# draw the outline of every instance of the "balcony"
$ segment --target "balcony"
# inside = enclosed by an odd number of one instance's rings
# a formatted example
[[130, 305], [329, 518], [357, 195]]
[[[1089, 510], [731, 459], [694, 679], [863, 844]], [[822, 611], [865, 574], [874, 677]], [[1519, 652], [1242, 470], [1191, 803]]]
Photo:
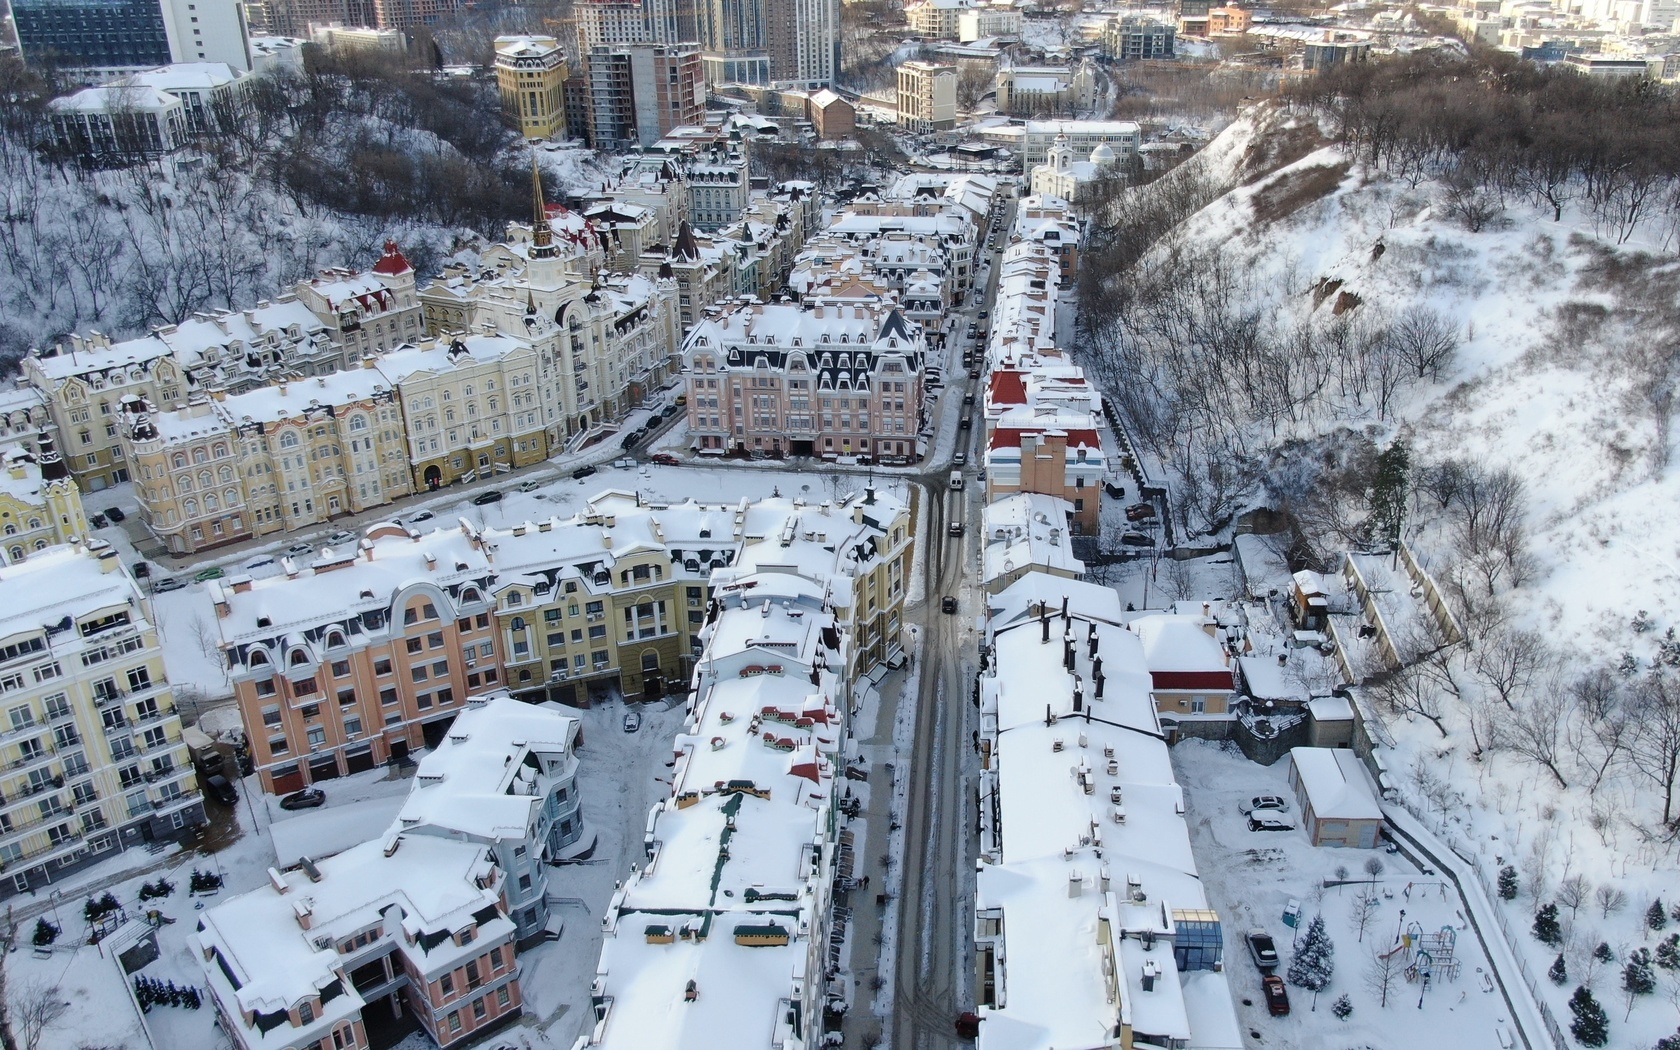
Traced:
[[171, 736], [165, 735], [162, 739], [155, 742], [150, 742], [142, 738], [136, 740], [136, 746], [139, 753], [146, 754], [169, 749], [182, 744], [182, 739], [179, 735]]
[[133, 725], [126, 717], [120, 716], [102, 727], [107, 738], [128, 731]]
[[15, 836], [25, 836], [37, 832], [43, 827], [64, 822], [74, 815], [74, 807], [67, 807], [56, 811], [46, 816], [39, 816], [25, 820], [11, 819], [9, 828], [0, 828], [0, 840], [11, 838]]
[[51, 761], [56, 757], [56, 749], [49, 744], [43, 751], [14, 760], [8, 766], [6, 771], [11, 772], [23, 771]]
[[128, 694], [120, 689], [96, 691], [95, 698], [96, 708], [103, 709], [122, 702], [128, 698]]

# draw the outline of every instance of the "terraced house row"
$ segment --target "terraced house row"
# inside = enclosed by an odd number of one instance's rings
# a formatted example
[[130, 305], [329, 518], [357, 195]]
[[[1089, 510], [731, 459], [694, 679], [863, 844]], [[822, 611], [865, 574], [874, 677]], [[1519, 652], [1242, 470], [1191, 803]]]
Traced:
[[522, 699], [584, 704], [605, 693], [652, 697], [686, 686], [699, 653], [719, 574], [816, 565], [834, 580], [832, 602], [848, 631], [857, 664], [866, 670], [897, 653], [910, 556], [910, 517], [899, 496], [870, 490], [818, 504], [780, 498], [730, 505], [645, 503], [635, 494], [608, 491], [594, 498], [581, 515], [482, 531], [468, 522], [423, 534], [394, 523], [374, 525], [357, 545], [319, 551], [309, 562], [285, 560], [285, 573], [261, 580], [238, 576], [210, 583], [224, 653], [264, 790], [280, 793], [370, 767], [441, 741], [468, 695], [505, 687]]

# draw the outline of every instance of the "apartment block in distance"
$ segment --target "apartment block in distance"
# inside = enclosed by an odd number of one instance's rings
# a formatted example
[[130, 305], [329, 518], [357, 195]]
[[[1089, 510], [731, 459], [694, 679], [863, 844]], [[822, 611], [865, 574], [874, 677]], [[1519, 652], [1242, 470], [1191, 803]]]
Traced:
[[956, 122], [956, 87], [958, 75], [956, 66], [911, 60], [898, 66], [898, 125], [914, 133], [922, 134], [952, 129]]
[[495, 42], [495, 70], [504, 111], [511, 124], [528, 140], [542, 140], [565, 136], [566, 128], [563, 84], [569, 75], [565, 55], [557, 39], [551, 36], [520, 36], [499, 36]]
[[592, 46], [587, 59], [593, 125], [591, 142], [596, 149], [624, 151], [636, 146], [651, 147], [675, 127], [701, 124], [705, 98], [699, 50], [693, 46], [653, 44], [627, 44]]
[[0, 570], [0, 708], [4, 708], [0, 761], [0, 896], [48, 886], [78, 867], [139, 843], [179, 838], [206, 820], [164, 667], [158, 635], [149, 602], [125, 570], [115, 547], [99, 544], [50, 546]]

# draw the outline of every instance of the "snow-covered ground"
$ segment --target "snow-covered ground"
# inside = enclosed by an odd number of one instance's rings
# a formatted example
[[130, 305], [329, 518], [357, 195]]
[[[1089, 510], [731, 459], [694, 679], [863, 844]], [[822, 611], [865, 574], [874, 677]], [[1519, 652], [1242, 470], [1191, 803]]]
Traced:
[[[1235, 747], [1191, 739], [1173, 748], [1174, 773], [1185, 789], [1192, 844], [1210, 900], [1224, 920], [1226, 966], [1242, 1023], [1253, 1046], [1316, 1047], [1367, 1047], [1376, 1050], [1423, 1048], [1499, 1048], [1501, 1031], [1513, 1034], [1505, 1003], [1487, 977], [1487, 964], [1465, 916], [1463, 904], [1449, 883], [1418, 870], [1401, 855], [1372, 850], [1313, 847], [1302, 829], [1283, 761], [1268, 768], [1249, 761]], [[1264, 928], [1278, 944], [1280, 977], [1288, 972], [1292, 939], [1315, 916], [1322, 916], [1335, 950], [1333, 980], [1317, 999], [1305, 988], [1288, 986], [1292, 1009], [1287, 1017], [1270, 1016], [1260, 987], [1260, 974], [1242, 939], [1249, 928]], [[1397, 965], [1384, 1008], [1380, 987], [1372, 987], [1373, 954], [1390, 952], [1414, 922], [1421, 933], [1438, 937], [1449, 929], [1459, 973], [1456, 979], [1433, 980], [1427, 990]], [[1241, 799], [1258, 794], [1278, 794], [1292, 801], [1285, 818], [1298, 826], [1290, 832], [1251, 832], [1237, 806]], [[1301, 903], [1301, 923], [1294, 931], [1281, 918], [1291, 899]], [[1330, 1006], [1345, 993], [1354, 1008], [1347, 1020], [1337, 1019]], [[1355, 920], [1363, 899], [1375, 899], [1362, 935]], [[1373, 857], [1384, 865], [1373, 882], [1363, 867]], [[1407, 954], [1403, 948], [1395, 958], [1403, 964]]]

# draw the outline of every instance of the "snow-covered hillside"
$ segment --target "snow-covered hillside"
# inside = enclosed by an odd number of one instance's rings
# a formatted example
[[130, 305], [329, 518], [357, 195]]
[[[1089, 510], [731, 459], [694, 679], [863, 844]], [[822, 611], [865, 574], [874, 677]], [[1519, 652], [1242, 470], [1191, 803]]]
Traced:
[[[1145, 466], [1202, 511], [1201, 530], [1227, 536], [1240, 510], [1262, 506], [1287, 511], [1325, 561], [1358, 542], [1358, 520], [1368, 514], [1375, 452], [1400, 439], [1410, 452], [1411, 480], [1400, 534], [1453, 599], [1469, 600], [1464, 644], [1437, 637], [1406, 654], [1415, 664], [1363, 697], [1398, 794], [1493, 885], [1510, 865], [1518, 895], [1498, 903], [1512, 946], [1564, 1032], [1574, 987], [1586, 983], [1610, 1014], [1610, 1046], [1642, 1049], [1675, 1032], [1680, 972], [1658, 959], [1653, 989], [1629, 994], [1623, 966], [1668, 940], [1676, 920], [1676, 825], [1664, 825], [1680, 723], [1673, 668], [1680, 658], [1668, 629], [1680, 624], [1680, 489], [1673, 460], [1680, 268], [1667, 222], [1606, 230], [1578, 199], [1557, 215], [1510, 192], [1469, 195], [1421, 172], [1398, 178], [1335, 144], [1315, 118], [1270, 103], [1253, 108], [1153, 192], [1177, 200], [1172, 228], [1101, 294], [1112, 313], [1087, 326], [1085, 353], [1137, 434]], [[1511, 483], [1505, 561], [1477, 563], [1451, 481], [1469, 475]], [[1429, 368], [1385, 358], [1406, 318], [1435, 318], [1455, 351]], [[1544, 944], [1529, 932], [1537, 906], [1562, 900], [1561, 944]], [[1545, 979], [1559, 956], [1566, 978]]]

